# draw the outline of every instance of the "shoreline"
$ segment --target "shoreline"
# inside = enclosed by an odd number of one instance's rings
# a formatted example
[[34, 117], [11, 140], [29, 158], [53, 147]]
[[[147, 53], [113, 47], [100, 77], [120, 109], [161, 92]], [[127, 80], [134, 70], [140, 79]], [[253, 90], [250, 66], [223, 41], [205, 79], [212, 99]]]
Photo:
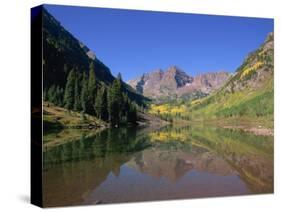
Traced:
[[264, 120], [264, 118], [256, 119], [252, 119], [247, 117], [243, 117], [241, 118], [237, 118], [223, 119], [225, 118], [218, 119], [202, 120], [198, 120], [188, 121], [190, 125], [194, 124], [199, 125], [205, 126], [203, 125], [210, 126], [215, 126], [226, 129], [239, 130], [259, 136], [274, 136], [274, 132], [273, 121], [272, 122], [268, 120]]
[[256, 127], [246, 128], [242, 126], [231, 126], [227, 125], [229, 126], [225, 126], [222, 128], [229, 129], [237, 129], [242, 130], [242, 131], [251, 133], [258, 136], [274, 136], [274, 130], [272, 129], [264, 128], [261, 126]]

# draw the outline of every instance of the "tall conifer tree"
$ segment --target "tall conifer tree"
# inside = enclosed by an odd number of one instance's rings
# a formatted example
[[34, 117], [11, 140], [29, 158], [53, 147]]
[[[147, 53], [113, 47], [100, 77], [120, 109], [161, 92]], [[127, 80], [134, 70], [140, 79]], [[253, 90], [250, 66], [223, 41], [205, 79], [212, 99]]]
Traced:
[[55, 95], [56, 89], [55, 85], [53, 85], [48, 89], [47, 96], [48, 101], [53, 102], [51, 103], [55, 103]]
[[75, 82], [74, 98], [74, 110], [76, 111], [80, 111], [81, 109], [80, 94], [79, 84], [79, 80], [78, 77], [76, 77]]
[[95, 102], [95, 109], [97, 117], [103, 120], [107, 121], [108, 119], [107, 101], [107, 90], [105, 86], [103, 84], [102, 87], [98, 90], [97, 95]]
[[115, 79], [109, 90], [108, 107], [108, 111], [110, 119], [111, 124], [113, 125], [117, 125], [120, 123], [121, 117], [121, 109], [122, 101], [123, 97], [121, 89], [121, 80], [117, 79]]
[[81, 103], [82, 109], [84, 113], [89, 113], [89, 98], [88, 85], [88, 81], [86, 73], [84, 71], [83, 76], [82, 82], [81, 99]]
[[69, 73], [67, 79], [67, 81], [64, 96], [64, 102], [66, 109], [70, 110], [73, 109], [74, 105], [74, 101], [75, 85], [75, 71], [72, 69]]
[[89, 99], [90, 103], [89, 106], [89, 110], [90, 114], [95, 114], [95, 112], [94, 108], [96, 95], [97, 89], [97, 84], [96, 77], [94, 69], [94, 65], [92, 61], [90, 64], [89, 77], [88, 85]]

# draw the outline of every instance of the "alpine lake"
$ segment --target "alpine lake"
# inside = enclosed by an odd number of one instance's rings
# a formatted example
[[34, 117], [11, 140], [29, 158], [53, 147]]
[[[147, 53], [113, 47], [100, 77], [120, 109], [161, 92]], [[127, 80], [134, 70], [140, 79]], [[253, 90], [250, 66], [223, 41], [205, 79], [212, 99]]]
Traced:
[[58, 144], [44, 148], [43, 157], [43, 203], [45, 207], [74, 205], [81, 205], [161, 200], [243, 195], [267, 193], [273, 193], [273, 151], [274, 147], [273, 136], [258, 136], [238, 130], [201, 126], [176, 126], [170, 125], [160, 129], [131, 127], [127, 128], [111, 128], [94, 133], [88, 130], [65, 130], [44, 135], [44, 138], [59, 140]]

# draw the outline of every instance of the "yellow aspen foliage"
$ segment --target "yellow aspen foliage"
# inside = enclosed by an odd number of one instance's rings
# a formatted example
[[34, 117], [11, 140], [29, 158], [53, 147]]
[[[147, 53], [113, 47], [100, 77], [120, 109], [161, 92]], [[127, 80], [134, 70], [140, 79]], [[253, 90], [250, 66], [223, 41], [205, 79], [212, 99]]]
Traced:
[[244, 69], [241, 75], [240, 79], [242, 79], [251, 73], [252, 73], [262, 66], [263, 64], [264, 63], [259, 61], [257, 62], [251, 66], [247, 68]]

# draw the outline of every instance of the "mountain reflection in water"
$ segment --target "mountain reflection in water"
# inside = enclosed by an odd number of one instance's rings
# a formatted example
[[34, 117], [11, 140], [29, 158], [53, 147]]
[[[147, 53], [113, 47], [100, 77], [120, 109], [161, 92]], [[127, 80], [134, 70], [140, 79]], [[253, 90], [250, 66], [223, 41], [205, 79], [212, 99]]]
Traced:
[[84, 131], [78, 139], [44, 150], [43, 193], [43, 200], [44, 206], [58, 206], [84, 204], [106, 203], [189, 198], [237, 195], [248, 194], [273, 193], [273, 137], [257, 136], [238, 131], [234, 131], [227, 129], [222, 129], [191, 126], [185, 127], [169, 126], [156, 131], [149, 129], [123, 128], [119, 129], [107, 129], [93, 136], [89, 136]]

